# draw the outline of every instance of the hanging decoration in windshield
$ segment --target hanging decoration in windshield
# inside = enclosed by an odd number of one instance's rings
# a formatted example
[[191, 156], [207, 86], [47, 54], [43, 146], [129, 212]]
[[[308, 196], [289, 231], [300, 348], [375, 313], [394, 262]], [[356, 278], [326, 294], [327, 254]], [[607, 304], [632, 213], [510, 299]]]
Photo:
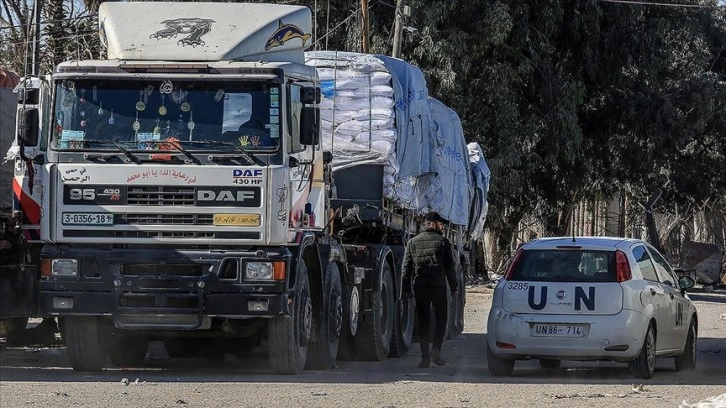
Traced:
[[134, 80], [85, 80], [62, 80], [56, 83], [55, 124], [52, 146], [58, 149], [114, 149], [114, 142], [130, 150], [163, 150], [162, 143], [171, 138], [183, 144], [185, 150], [229, 150], [242, 149], [259, 152], [277, 151], [280, 143], [280, 90], [278, 86], [260, 82], [187, 81], [157, 80], [142, 81]]

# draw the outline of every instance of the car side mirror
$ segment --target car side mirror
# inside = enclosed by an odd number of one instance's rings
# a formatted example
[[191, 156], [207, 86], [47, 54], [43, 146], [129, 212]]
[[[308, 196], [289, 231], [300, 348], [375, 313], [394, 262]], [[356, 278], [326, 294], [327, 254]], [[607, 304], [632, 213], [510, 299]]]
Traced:
[[690, 289], [694, 287], [695, 285], [695, 280], [689, 276], [684, 276], [680, 277], [678, 282], [680, 287], [683, 289]]

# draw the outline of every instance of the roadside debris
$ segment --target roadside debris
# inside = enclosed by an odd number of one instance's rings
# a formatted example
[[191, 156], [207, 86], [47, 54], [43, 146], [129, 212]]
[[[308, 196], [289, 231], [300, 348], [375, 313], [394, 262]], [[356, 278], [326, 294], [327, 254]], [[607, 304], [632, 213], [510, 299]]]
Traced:
[[689, 404], [684, 400], [679, 406], [679, 408], [726, 408], [726, 393], [720, 395], [707, 398], [698, 402], [694, 404]]
[[324, 396], [328, 395], [327, 392], [323, 391], [315, 391], [311, 393], [313, 394], [311, 395], [316, 396]]
[[546, 395], [558, 399], [581, 398], [625, 398], [630, 395], [622, 393], [620, 394], [598, 393], [583, 393], [561, 394], [554, 394], [548, 393], [544, 395]]

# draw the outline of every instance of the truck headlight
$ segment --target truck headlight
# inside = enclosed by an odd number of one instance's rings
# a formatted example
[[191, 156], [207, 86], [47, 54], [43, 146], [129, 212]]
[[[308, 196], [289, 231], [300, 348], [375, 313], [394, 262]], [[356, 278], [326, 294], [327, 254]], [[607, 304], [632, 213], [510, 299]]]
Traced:
[[249, 262], [246, 264], [245, 275], [245, 279], [273, 280], [273, 268], [271, 262]]
[[77, 276], [78, 272], [78, 260], [74, 259], [53, 259], [51, 263], [51, 276], [62, 276], [73, 277]]
[[245, 269], [245, 279], [254, 280], [280, 280], [284, 281], [286, 277], [286, 265], [284, 261], [275, 261], [271, 262], [247, 262]]

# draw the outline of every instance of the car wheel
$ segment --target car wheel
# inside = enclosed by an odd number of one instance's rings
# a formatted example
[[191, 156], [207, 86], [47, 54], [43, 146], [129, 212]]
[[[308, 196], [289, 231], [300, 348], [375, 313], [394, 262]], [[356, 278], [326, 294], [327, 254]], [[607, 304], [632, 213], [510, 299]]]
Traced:
[[494, 355], [488, 344], [487, 347], [487, 360], [488, 368], [490, 372], [493, 376], [511, 376], [512, 374], [515, 363], [515, 360], [510, 360], [502, 359]]
[[692, 320], [689, 329], [683, 354], [675, 357], [675, 366], [677, 371], [686, 370], [690, 371], [696, 369], [697, 353], [697, 337], [695, 321]]
[[655, 346], [656, 342], [656, 338], [655, 331], [652, 324], [648, 326], [648, 328], [643, 345], [639, 353], [635, 359], [629, 363], [635, 377], [637, 378], [648, 379], [653, 376], [655, 369], [656, 350]]
[[547, 369], [556, 369], [560, 367], [561, 365], [561, 360], [551, 359], [540, 359], [539, 362], [540, 367]]

